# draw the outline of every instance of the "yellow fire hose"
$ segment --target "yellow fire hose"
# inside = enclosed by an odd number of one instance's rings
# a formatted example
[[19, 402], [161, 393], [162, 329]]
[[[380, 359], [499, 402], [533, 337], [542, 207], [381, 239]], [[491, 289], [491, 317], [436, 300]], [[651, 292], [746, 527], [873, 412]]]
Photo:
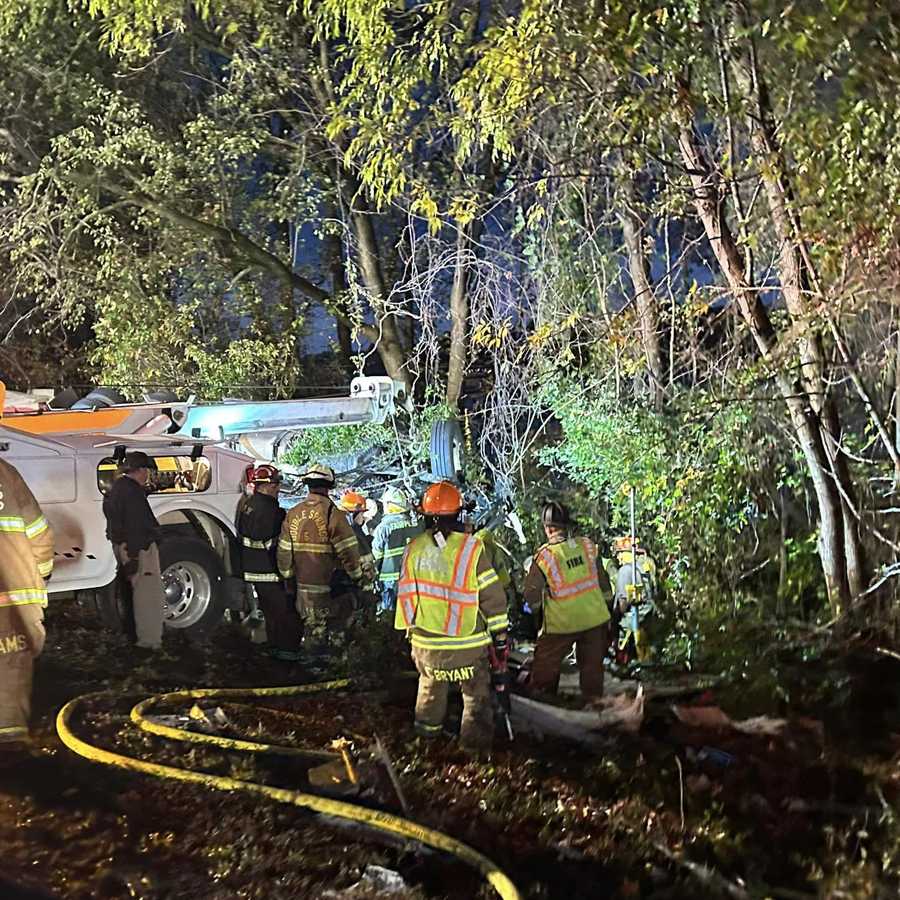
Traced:
[[[513, 882], [486, 857], [454, 838], [401, 817], [349, 803], [302, 792], [145, 761], [119, 754], [90, 744], [75, 735], [70, 726], [71, 719], [84, 701], [105, 695], [97, 692], [70, 700], [60, 711], [56, 721], [57, 731], [64, 744], [75, 753], [92, 761], [159, 777], [197, 784], [222, 791], [242, 791], [371, 827], [381, 831], [408, 838], [456, 857], [476, 869], [503, 900], [522, 900]], [[347, 687], [350, 681], [340, 680], [313, 684], [272, 688], [187, 690], [155, 695], [136, 704], [130, 712], [131, 721], [145, 731], [175, 740], [214, 745], [224, 749], [284, 755], [317, 756], [316, 752], [257, 743], [186, 731], [146, 719], [143, 713], [161, 702], [242, 697], [282, 697]], [[335, 754], [321, 754], [332, 759]]]

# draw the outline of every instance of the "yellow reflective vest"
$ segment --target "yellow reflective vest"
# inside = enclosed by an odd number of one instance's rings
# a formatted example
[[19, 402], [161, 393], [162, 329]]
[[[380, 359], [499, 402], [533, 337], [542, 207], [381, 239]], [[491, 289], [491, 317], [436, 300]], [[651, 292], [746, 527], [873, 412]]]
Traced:
[[582, 537], [570, 537], [564, 541], [544, 544], [535, 555], [534, 562], [543, 574], [547, 583], [547, 595], [544, 601], [544, 631], [549, 634], [569, 634], [590, 629], [609, 621], [610, 613], [599, 581], [597, 565], [597, 548], [589, 539]]
[[[444, 546], [440, 547], [431, 532], [426, 532], [411, 540], [404, 553], [399, 581], [395, 625], [396, 629], [409, 629], [413, 647], [436, 650], [464, 650], [486, 646], [491, 642], [490, 634], [508, 629], [508, 618], [504, 596], [496, 573], [483, 557], [485, 550], [483, 542], [477, 536], [453, 533], [446, 536]], [[489, 602], [481, 604], [482, 591], [488, 595]]]

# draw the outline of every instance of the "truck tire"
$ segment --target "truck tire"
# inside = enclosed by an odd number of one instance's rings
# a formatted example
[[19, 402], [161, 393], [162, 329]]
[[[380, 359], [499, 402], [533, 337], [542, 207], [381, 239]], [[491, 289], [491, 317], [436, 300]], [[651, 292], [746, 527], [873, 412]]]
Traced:
[[164, 618], [165, 627], [181, 633], [190, 638], [201, 638], [222, 620], [226, 606], [225, 574], [222, 562], [211, 547], [201, 539], [180, 537], [176, 539], [163, 539], [160, 545], [160, 566], [166, 598]]
[[463, 473], [465, 446], [464, 437], [459, 424], [455, 419], [435, 421], [432, 426], [430, 441], [430, 458], [432, 475], [436, 478], [454, 481], [460, 479]]
[[94, 591], [93, 596], [94, 605], [99, 619], [104, 626], [112, 631], [125, 634], [134, 640], [134, 624], [130, 591], [125, 589], [118, 576], [107, 585]]

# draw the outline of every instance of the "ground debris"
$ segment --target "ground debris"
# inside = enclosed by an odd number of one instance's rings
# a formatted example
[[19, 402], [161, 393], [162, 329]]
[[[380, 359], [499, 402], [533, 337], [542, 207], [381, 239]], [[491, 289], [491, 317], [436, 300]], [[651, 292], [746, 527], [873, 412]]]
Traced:
[[[900, 897], [900, 784], [892, 735], [900, 730], [891, 716], [861, 746], [855, 717], [842, 729], [817, 701], [793, 707], [747, 699], [744, 685], [715, 687], [699, 704], [731, 711], [727, 719], [750, 723], [772, 708], [790, 726], [782, 733], [765, 717], [756, 729], [694, 727], [676, 719], [666, 683], [647, 682], [638, 730], [601, 730], [591, 751], [571, 739], [517, 733], [515, 743], [499, 740], [491, 757], [473, 760], [450, 737], [423, 744], [411, 730], [416, 680], [400, 677], [408, 661], [398, 660], [396, 671], [379, 671], [378, 693], [340, 692], [244, 704], [221, 702], [230, 736], [328, 752], [335, 737], [350, 738], [362, 792], [352, 799], [379, 809], [399, 811], [394, 787], [374, 748], [376, 732], [400, 776], [411, 818], [462, 840], [488, 856], [513, 878], [527, 900], [586, 900], [600, 896], [674, 900], [728, 894], [728, 886], [762, 897]], [[211, 793], [197, 786], [167, 783], [90, 764], [69, 754], [54, 735], [53, 719], [62, 702], [105, 685], [110, 692], [90, 703], [78, 724], [96, 743], [145, 759], [294, 788], [305, 786], [309, 763], [198, 746], [191, 747], [134, 729], [127, 716], [133, 704], [152, 693], [194, 687], [279, 685], [316, 680], [306, 669], [269, 660], [233, 628], [223, 626], [207, 644], [173, 644], [169, 655], [144, 661], [137, 671], [126, 645], [73, 608], [58, 604], [47, 610], [48, 650], [38, 663], [35, 698], [35, 752], [14, 772], [0, 773], [0, 844], [5, 852], [0, 895], [76, 900], [158, 900], [301, 900], [326, 896], [487, 900], [491, 893], [468, 868], [362, 829], [335, 828], [325, 818], [253, 798]], [[382, 867], [403, 879], [403, 891], [393, 893], [341, 894], [361, 882], [367, 867]], [[636, 682], [609, 683], [616, 701], [603, 709], [564, 710], [594, 717], [634, 707]], [[823, 745], [816, 728], [801, 721], [802, 715], [825, 720], [829, 741]], [[671, 690], [696, 695], [702, 680], [695, 677]], [[685, 861], [722, 876], [705, 881]], [[834, 706], [841, 716], [856, 714], [858, 706]], [[450, 716], [460, 717], [459, 699], [453, 698]], [[815, 672], [816, 685], [828, 680], [827, 672]]]
[[396, 897], [401, 896], [410, 897], [421, 896], [417, 893], [411, 893], [403, 878], [395, 871], [376, 865], [367, 865], [359, 880], [346, 889], [338, 891], [329, 890], [322, 894], [323, 898], [373, 898], [388, 896]]
[[824, 728], [821, 722], [803, 717], [791, 720], [766, 716], [758, 716], [739, 721], [732, 720], [719, 706], [684, 706], [674, 705], [670, 708], [680, 723], [696, 728], [717, 731], [736, 731], [749, 735], [785, 738], [791, 732], [802, 733], [815, 739], [820, 743], [824, 741]]

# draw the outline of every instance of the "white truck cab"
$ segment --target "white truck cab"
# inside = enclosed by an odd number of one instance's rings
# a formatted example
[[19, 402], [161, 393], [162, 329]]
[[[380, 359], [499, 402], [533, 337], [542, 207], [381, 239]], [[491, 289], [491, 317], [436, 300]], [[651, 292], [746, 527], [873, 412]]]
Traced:
[[[219, 622], [226, 608], [239, 609], [246, 605], [235, 539], [236, 511], [244, 489], [246, 469], [265, 455], [286, 433], [312, 427], [383, 421], [393, 410], [400, 388], [387, 378], [358, 378], [352, 383], [350, 397], [258, 403], [186, 404], [135, 404], [92, 411], [7, 414], [0, 421], [0, 456], [18, 469], [35, 496], [54, 530], [55, 567], [48, 588], [52, 598], [84, 592], [92, 593], [102, 617], [111, 625], [120, 626], [123, 618], [116, 583], [116, 564], [107, 535], [102, 500], [119, 473], [118, 463], [128, 451], [142, 450], [157, 464], [148, 484], [148, 500], [163, 530], [160, 557], [166, 599], [165, 626], [197, 636]], [[253, 455], [230, 448], [226, 443], [251, 450]]]

